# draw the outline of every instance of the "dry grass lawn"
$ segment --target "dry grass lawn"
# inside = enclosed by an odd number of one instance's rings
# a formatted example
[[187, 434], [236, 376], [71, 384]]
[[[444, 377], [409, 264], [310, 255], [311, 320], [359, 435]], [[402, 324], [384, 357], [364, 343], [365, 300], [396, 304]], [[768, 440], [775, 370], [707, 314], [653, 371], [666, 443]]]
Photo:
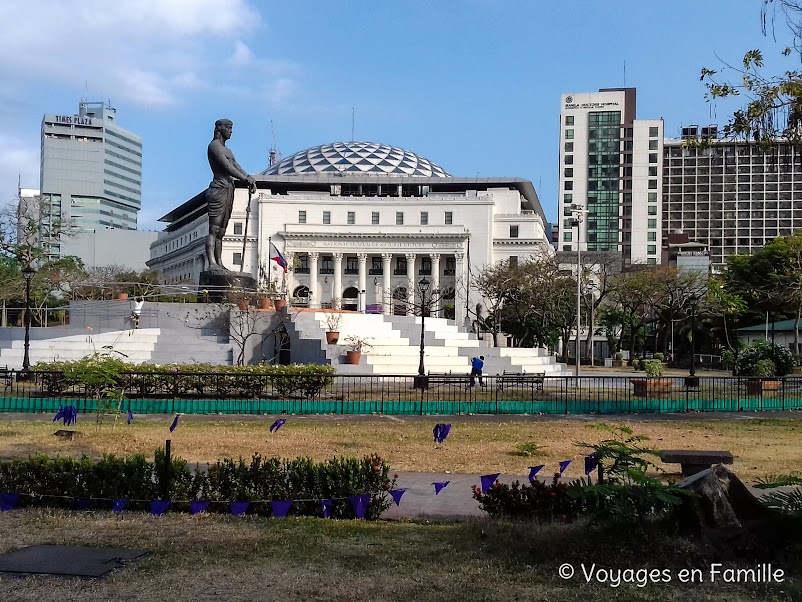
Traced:
[[[610, 435], [587, 422], [576, 420], [538, 422], [489, 418], [485, 420], [451, 417], [411, 418], [378, 416], [360, 420], [340, 417], [287, 416], [287, 424], [274, 436], [267, 431], [275, 416], [241, 420], [184, 417], [174, 433], [168, 431], [172, 416], [140, 417], [129, 426], [121, 419], [113, 430], [109, 421], [97, 430], [92, 416], [80, 417], [76, 428], [82, 435], [71, 441], [52, 436], [58, 427], [50, 422], [50, 416], [40, 415], [29, 421], [0, 421], [0, 458], [24, 457], [32, 453], [99, 456], [105, 453], [124, 455], [141, 452], [149, 456], [168, 438], [172, 439], [173, 453], [193, 463], [209, 463], [223, 457], [250, 457], [255, 451], [267, 456], [291, 457], [308, 456], [320, 461], [335, 456], [361, 456], [375, 451], [386, 458], [394, 470], [431, 472], [527, 474], [529, 465], [553, 464], [569, 458], [579, 459], [583, 455], [576, 443], [598, 441]], [[802, 420], [782, 419], [679, 421], [629, 420], [625, 422], [637, 433], [648, 436], [650, 445], [658, 449], [697, 449], [730, 450], [735, 456], [734, 470], [747, 482], [773, 474], [785, 474], [799, 470], [802, 448]], [[433, 424], [448, 419], [454, 426], [444, 446], [435, 447], [432, 435]], [[517, 455], [517, 446], [527, 443], [544, 446], [536, 456]], [[567, 476], [581, 476], [581, 463], [575, 462], [567, 472]], [[665, 466], [669, 474], [677, 474], [679, 466]]]
[[320, 519], [276, 519], [170, 514], [157, 518], [142, 514], [83, 513], [51, 510], [28, 510], [0, 513], [0, 552], [40, 543], [147, 548], [154, 554], [143, 562], [116, 573], [104, 580], [86, 581], [40, 577], [0, 577], [0, 600], [19, 602], [63, 601], [77, 602], [170, 600], [176, 602], [223, 600], [229, 602], [317, 600], [350, 602], [414, 600], [418, 602], [478, 600], [492, 602], [515, 600], [559, 602], [575, 601], [682, 602], [688, 600], [742, 602], [753, 600], [776, 602], [802, 599], [796, 581], [770, 586], [711, 584], [681, 585], [675, 582], [639, 588], [635, 586], [586, 585], [579, 576], [564, 582], [556, 576], [560, 563], [597, 563], [607, 568], [660, 567], [676, 573], [681, 567], [707, 568], [712, 551], [681, 538], [662, 535], [647, 537], [633, 529], [599, 531], [585, 526], [488, 523], [432, 524], [350, 521], [333, 522]]

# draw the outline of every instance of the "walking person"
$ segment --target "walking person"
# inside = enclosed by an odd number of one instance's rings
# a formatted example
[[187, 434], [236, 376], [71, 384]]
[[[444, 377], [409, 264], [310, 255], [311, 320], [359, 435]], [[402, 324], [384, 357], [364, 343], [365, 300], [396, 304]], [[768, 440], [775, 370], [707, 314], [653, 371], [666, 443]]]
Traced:
[[482, 374], [484, 362], [484, 356], [480, 356], [471, 359], [471, 363], [470, 386], [474, 386], [476, 377], [478, 377], [478, 379], [480, 386], [484, 387], [483, 379]]
[[137, 297], [134, 301], [132, 312], [132, 320], [134, 324], [134, 328], [138, 329], [141, 314], [144, 304], [144, 297]]

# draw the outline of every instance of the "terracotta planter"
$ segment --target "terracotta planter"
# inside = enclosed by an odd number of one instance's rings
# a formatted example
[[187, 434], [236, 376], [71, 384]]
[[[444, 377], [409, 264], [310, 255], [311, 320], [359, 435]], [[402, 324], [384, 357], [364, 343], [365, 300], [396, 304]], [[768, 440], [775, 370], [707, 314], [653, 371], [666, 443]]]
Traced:
[[260, 299], [260, 309], [265, 310], [271, 309], [273, 305], [272, 299], [268, 297], [267, 297]]
[[672, 390], [673, 386], [673, 381], [669, 379], [649, 378], [642, 378], [636, 379], [629, 379], [633, 386], [633, 395], [639, 397], [645, 397], [649, 395], [664, 393]]
[[241, 300], [239, 301], [238, 302], [238, 306], [241, 311], [247, 311], [250, 305], [248, 300]]
[[326, 332], [326, 338], [327, 344], [335, 344], [338, 342], [340, 333], [337, 331], [330, 331]]
[[621, 359], [623, 360], [613, 360], [613, 367], [615, 367], [620, 368], [624, 366], [625, 360]]
[[274, 301], [274, 306], [276, 311], [279, 311], [287, 307], [287, 301], [284, 299], [278, 299]]
[[116, 299], [121, 300], [128, 300], [129, 297], [127, 293], [117, 293], [116, 295]]
[[780, 389], [782, 381], [774, 380], [747, 379], [745, 382], [746, 386], [746, 391], [748, 395], [760, 395], [765, 391], [775, 391]]
[[346, 364], [359, 365], [361, 358], [361, 351], [352, 351], [350, 350], [346, 352]]

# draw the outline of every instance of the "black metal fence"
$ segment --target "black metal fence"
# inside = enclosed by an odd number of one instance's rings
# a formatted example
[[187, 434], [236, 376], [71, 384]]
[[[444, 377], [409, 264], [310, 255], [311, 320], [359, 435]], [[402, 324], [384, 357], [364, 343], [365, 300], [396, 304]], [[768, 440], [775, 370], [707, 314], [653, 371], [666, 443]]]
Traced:
[[802, 377], [760, 380], [732, 377], [701, 377], [697, 386], [689, 386], [683, 377], [652, 379], [636, 376], [540, 377], [536, 375], [488, 376], [472, 384], [469, 375], [434, 375], [423, 377], [399, 375], [257, 374], [155, 372], [123, 374], [116, 389], [118, 401], [103, 396], [90, 386], [69, 384], [60, 372], [33, 372], [23, 379], [17, 371], [6, 372], [0, 412], [53, 412], [61, 405], [74, 405], [81, 413], [109, 407], [117, 411], [141, 413], [197, 413], [274, 414], [278, 413], [333, 414], [589, 414], [704, 411], [776, 411], [802, 408]]

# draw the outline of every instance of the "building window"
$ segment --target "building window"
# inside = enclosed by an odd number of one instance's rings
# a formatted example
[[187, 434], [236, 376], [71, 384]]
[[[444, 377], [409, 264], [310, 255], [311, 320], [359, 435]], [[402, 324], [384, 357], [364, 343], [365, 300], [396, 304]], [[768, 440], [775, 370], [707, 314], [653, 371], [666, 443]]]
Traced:
[[570, 232], [564, 232], [563, 235], [563, 239], [565, 242], [569, 242], [572, 241], [572, 233]]
[[355, 275], [359, 273], [358, 266], [358, 258], [354, 256], [346, 256], [346, 263], [345, 274], [351, 275]]
[[564, 168], [564, 177], [568, 178], [572, 178], [573, 176], [573, 168]]
[[428, 225], [428, 212], [421, 212], [420, 217], [420, 225]]
[[566, 116], [565, 119], [565, 125], [568, 126], [573, 126], [574, 124], [574, 116]]
[[327, 225], [331, 224], [331, 212], [329, 211], [324, 211], [323, 214], [323, 224]]
[[453, 223], [453, 212], [447, 211], [445, 213], [445, 225], [452, 225]]
[[649, 153], [649, 163], [654, 164], [656, 164], [658, 162], [658, 158], [657, 153]]
[[370, 275], [382, 275], [383, 273], [382, 258], [375, 256], [371, 258], [372, 262], [372, 266], [369, 272]]
[[659, 133], [659, 128], [657, 127], [649, 127], [649, 137], [652, 138], [657, 137]]
[[233, 255], [232, 263], [235, 265], [242, 265], [242, 254], [239, 252], [234, 252]]
[[658, 150], [658, 140], [649, 140], [649, 150]]
[[572, 142], [565, 142], [564, 147], [566, 153], [569, 153], [573, 152], [574, 148], [574, 143]]
[[421, 263], [421, 268], [419, 271], [419, 275], [431, 275], [432, 271], [432, 267], [431, 258], [427, 257], [423, 257]]
[[396, 225], [403, 225], [404, 223], [404, 216], [403, 212], [396, 212]]
[[573, 182], [571, 181], [566, 181], [565, 184], [565, 190], [573, 190]]
[[655, 255], [656, 253], [656, 245], [647, 245], [647, 254], [651, 255]]
[[564, 159], [564, 163], [567, 165], [572, 165], [573, 163], [573, 155], [565, 155]]
[[443, 275], [446, 276], [454, 276], [456, 273], [456, 259], [453, 257], [446, 257], [445, 262], [445, 267]]
[[334, 265], [332, 256], [322, 256], [320, 274], [334, 274]]
[[648, 175], [651, 177], [655, 177], [658, 175], [657, 172], [657, 166], [649, 166], [648, 171]]
[[573, 140], [574, 136], [574, 130], [572, 129], [566, 129], [565, 132], [565, 138], [569, 140]]
[[648, 232], [647, 235], [647, 240], [651, 242], [655, 242], [656, 240], [656, 232]]
[[572, 203], [572, 199], [573, 195], [571, 194], [564, 194], [564, 203]]
[[509, 259], [509, 267], [517, 267], [518, 265], [518, 256], [510, 256]]
[[648, 202], [652, 203], [656, 203], [657, 201], [657, 193], [651, 192], [649, 192], [648, 195]]
[[347, 224], [350, 225], [354, 225], [355, 223], [355, 212], [350, 212], [350, 210], [347, 214]]
[[393, 275], [407, 275], [407, 262], [405, 257], [399, 256], [397, 259], [396, 268]]
[[511, 225], [510, 228], [510, 238], [518, 238], [519, 236], [519, 226], [517, 225]]
[[657, 180], [649, 180], [648, 183], [648, 188], [651, 189], [657, 189]]
[[648, 215], [657, 215], [657, 206], [655, 205], [652, 205], [648, 206]]
[[379, 212], [372, 212], [371, 217], [371, 221], [372, 225], [377, 225], [380, 223], [379, 220]]
[[234, 225], [234, 234], [237, 235], [242, 235], [243, 233], [243, 224], [240, 222], [235, 222]]
[[648, 219], [648, 228], [651, 229], [655, 229], [657, 226], [657, 220], [655, 219]]
[[307, 216], [306, 211], [299, 211], [298, 216], [298, 223], [301, 224], [306, 224], [307, 222]]

